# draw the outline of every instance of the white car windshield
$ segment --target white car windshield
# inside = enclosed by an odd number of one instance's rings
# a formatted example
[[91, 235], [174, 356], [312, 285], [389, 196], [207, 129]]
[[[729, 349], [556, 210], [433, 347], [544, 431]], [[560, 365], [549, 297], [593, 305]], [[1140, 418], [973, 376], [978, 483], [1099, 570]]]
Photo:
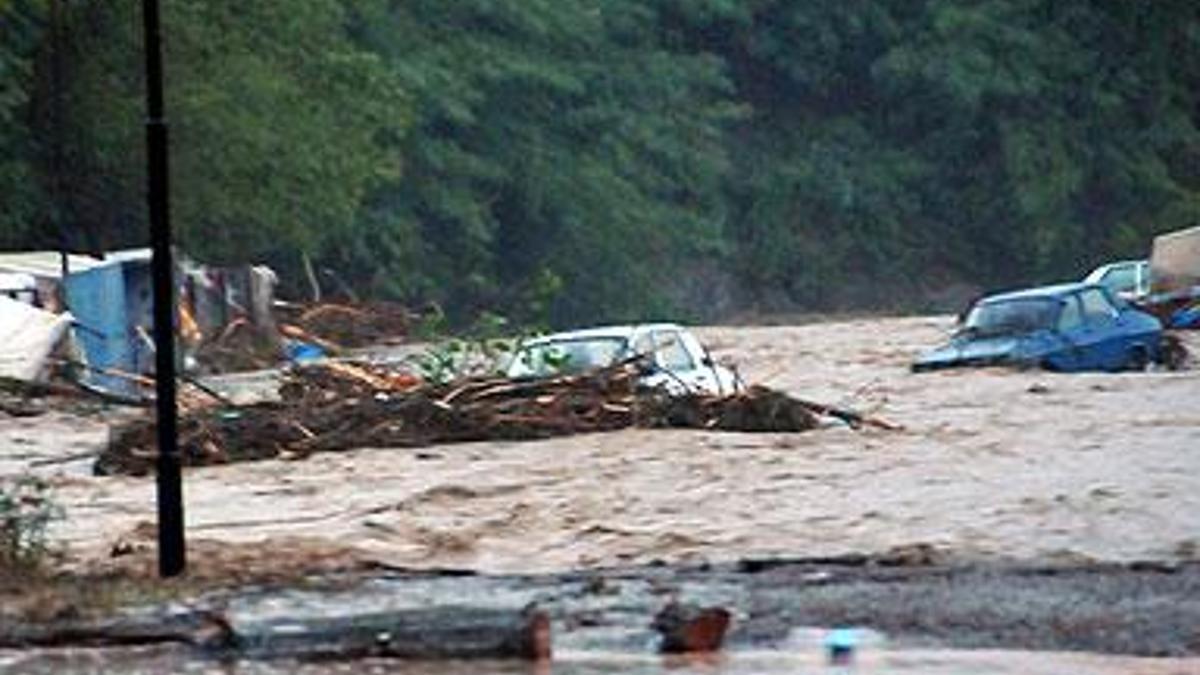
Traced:
[[546, 341], [524, 346], [517, 352], [508, 370], [508, 377], [544, 377], [562, 374], [576, 374], [611, 365], [616, 362], [626, 348], [627, 340], [619, 337], [595, 337]]
[[1136, 266], [1132, 265], [1127, 265], [1113, 268], [1103, 275], [1099, 282], [1111, 291], [1115, 293], [1132, 293], [1137, 291], [1138, 287], [1138, 270]]

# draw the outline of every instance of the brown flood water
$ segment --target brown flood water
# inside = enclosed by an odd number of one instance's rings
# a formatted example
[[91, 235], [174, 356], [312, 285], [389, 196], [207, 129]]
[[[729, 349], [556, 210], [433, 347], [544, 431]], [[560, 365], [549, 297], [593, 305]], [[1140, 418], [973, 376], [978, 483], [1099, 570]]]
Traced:
[[[482, 443], [403, 450], [369, 450], [187, 471], [184, 483], [191, 540], [256, 545], [257, 550], [285, 549], [294, 562], [335, 545], [361, 560], [412, 568], [462, 568], [495, 573], [553, 572], [661, 562], [687, 563], [781, 556], [820, 556], [930, 547], [946, 560], [1068, 561], [1200, 560], [1200, 379], [1200, 371], [1063, 375], [990, 369], [913, 375], [906, 368], [913, 356], [945, 337], [949, 318], [906, 318], [758, 328], [716, 327], [699, 331], [718, 359], [732, 358], [749, 382], [762, 382], [808, 399], [856, 407], [905, 426], [904, 432], [853, 431], [837, 425], [801, 435], [636, 430], [523, 443]], [[1069, 653], [912, 651], [867, 651], [852, 672], [830, 669], [812, 645], [794, 652], [734, 652], [711, 661], [682, 662], [595, 652], [561, 652], [549, 668], [499, 663], [415, 665], [388, 661], [311, 664], [190, 662], [171, 652], [73, 653], [64, 659], [37, 653], [0, 654], [0, 670], [7, 672], [415, 673], [419, 675], [657, 673], [1083, 673], [1200, 674], [1197, 660], [1156, 660]], [[104, 443], [108, 430], [97, 420], [52, 412], [40, 418], [0, 421], [0, 475], [30, 468], [51, 480], [68, 515], [52, 532], [75, 565], [109, 564], [109, 552], [119, 540], [144, 548], [155, 508], [153, 479], [91, 477], [89, 459], [69, 459]]]
[[[184, 483], [190, 536], [232, 543], [311, 539], [353, 548], [365, 559], [414, 568], [453, 567], [489, 572], [545, 572], [647, 563], [876, 552], [920, 543], [964, 559], [1079, 560], [1196, 559], [1200, 551], [1200, 419], [1200, 371], [1061, 375], [996, 369], [918, 374], [906, 371], [911, 357], [944, 337], [949, 319], [913, 318], [777, 327], [701, 329], [717, 357], [738, 361], [744, 376], [811, 399], [863, 409], [905, 426], [904, 432], [853, 431], [837, 425], [800, 435], [637, 430], [521, 443], [491, 443], [324, 454], [301, 461], [274, 461], [190, 470]], [[31, 464], [54, 483], [69, 515], [53, 532], [76, 561], [104, 559], [115, 542], [136, 538], [137, 527], [153, 520], [154, 485], [151, 479], [89, 476], [90, 461], [51, 462], [105, 442], [106, 428], [94, 421], [52, 414], [5, 423], [0, 444], [18, 450], [0, 464], [5, 473]]]

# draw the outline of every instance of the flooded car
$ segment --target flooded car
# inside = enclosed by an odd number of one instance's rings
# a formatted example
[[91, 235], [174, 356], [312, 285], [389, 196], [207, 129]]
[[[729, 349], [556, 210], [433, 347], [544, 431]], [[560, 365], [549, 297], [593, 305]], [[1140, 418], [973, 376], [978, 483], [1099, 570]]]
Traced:
[[640, 384], [647, 387], [662, 387], [673, 393], [730, 394], [740, 390], [740, 381], [733, 371], [714, 362], [708, 352], [691, 332], [677, 324], [653, 324], [600, 327], [552, 334], [527, 341], [520, 346], [506, 369], [507, 376], [516, 379], [547, 377], [576, 374], [608, 366], [643, 355], [638, 365], [643, 371]]
[[1162, 325], [1156, 318], [1114, 298], [1105, 286], [1089, 283], [1068, 283], [1001, 294], [984, 298], [973, 305], [959, 329], [948, 343], [920, 357], [911, 368], [916, 371], [965, 366], [1011, 365], [1068, 372], [1094, 370], [1111, 371], [1142, 369], [1161, 358]]

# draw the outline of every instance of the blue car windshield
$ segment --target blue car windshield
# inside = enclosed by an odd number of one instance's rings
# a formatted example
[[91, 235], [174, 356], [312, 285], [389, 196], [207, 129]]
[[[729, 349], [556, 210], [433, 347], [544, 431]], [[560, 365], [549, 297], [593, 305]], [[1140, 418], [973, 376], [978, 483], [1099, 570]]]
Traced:
[[1024, 298], [976, 305], [969, 314], [964, 325], [966, 331], [976, 335], [1001, 335], [1025, 333], [1052, 328], [1055, 324], [1059, 308], [1059, 302], [1049, 298]]

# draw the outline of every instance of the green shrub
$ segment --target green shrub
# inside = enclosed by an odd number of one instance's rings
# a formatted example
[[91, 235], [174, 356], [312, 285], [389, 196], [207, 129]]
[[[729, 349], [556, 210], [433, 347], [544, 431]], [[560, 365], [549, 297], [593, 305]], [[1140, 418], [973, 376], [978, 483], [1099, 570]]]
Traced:
[[424, 379], [429, 382], [441, 385], [457, 380], [478, 377], [493, 377], [502, 376], [507, 362], [525, 341], [538, 333], [527, 329], [517, 332], [517, 337], [505, 337], [512, 332], [507, 318], [501, 315], [485, 311], [478, 316], [462, 337], [447, 337], [445, 323], [429, 324], [433, 327], [420, 335], [431, 343], [424, 351], [414, 357], [413, 362]]
[[53, 499], [48, 485], [44, 480], [31, 476], [20, 476], [0, 481], [0, 569], [33, 568], [42, 565], [48, 552], [47, 528], [51, 522], [62, 517], [62, 509]]

